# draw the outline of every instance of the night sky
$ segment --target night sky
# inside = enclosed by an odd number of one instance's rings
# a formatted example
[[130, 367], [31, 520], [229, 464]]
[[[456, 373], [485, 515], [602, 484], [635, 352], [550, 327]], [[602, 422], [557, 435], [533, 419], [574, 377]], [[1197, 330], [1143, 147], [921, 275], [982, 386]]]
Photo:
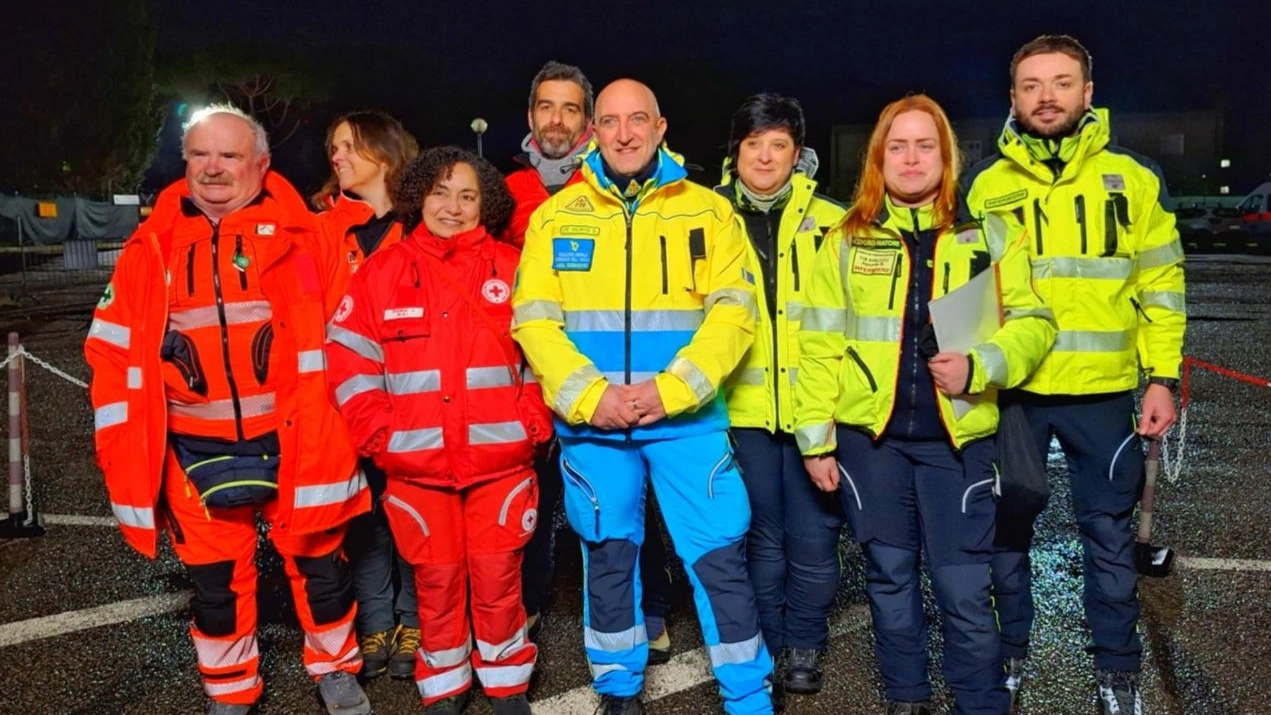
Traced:
[[802, 101], [809, 121], [808, 143], [827, 157], [831, 124], [872, 122], [883, 104], [913, 90], [931, 93], [954, 118], [1006, 117], [1009, 57], [1020, 44], [1046, 31], [1076, 35], [1094, 55], [1095, 104], [1119, 111], [1222, 109], [1233, 193], [1243, 193], [1271, 175], [1271, 1], [1167, 2], [1064, 0], [1020, 2], [686, 2], [562, 4], [385, 0], [280, 2], [167, 0], [154, 3], [160, 61], [197, 49], [260, 45], [299, 56], [331, 85], [330, 96], [304, 131], [276, 153], [275, 163], [307, 190], [326, 176], [321, 135], [330, 116], [345, 110], [373, 107], [398, 115], [423, 143], [476, 143], [467, 125], [477, 115], [489, 121], [485, 154], [505, 169], [526, 131], [525, 110], [529, 80], [546, 59], [579, 64], [598, 90], [609, 80], [628, 75], [651, 84], [669, 121], [668, 144], [714, 174], [719, 164], [731, 114], [745, 96], [763, 90], [789, 93]]

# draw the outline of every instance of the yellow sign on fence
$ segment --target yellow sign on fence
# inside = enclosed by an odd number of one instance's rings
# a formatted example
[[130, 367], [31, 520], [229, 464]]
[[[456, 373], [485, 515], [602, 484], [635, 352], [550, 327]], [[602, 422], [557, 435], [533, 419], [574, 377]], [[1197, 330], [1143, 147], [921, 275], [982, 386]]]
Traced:
[[52, 202], [37, 202], [37, 215], [41, 218], [57, 218], [58, 213], [56, 203]]

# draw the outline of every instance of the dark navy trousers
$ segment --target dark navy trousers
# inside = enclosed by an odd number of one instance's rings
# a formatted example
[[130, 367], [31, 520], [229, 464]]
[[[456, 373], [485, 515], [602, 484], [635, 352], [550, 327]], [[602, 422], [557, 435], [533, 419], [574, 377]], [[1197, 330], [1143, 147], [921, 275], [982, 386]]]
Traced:
[[751, 504], [751, 521], [747, 536], [747, 565], [758, 608], [765, 642], [774, 657], [782, 648], [825, 649], [828, 635], [827, 617], [837, 589], [840, 571], [837, 545], [842, 522], [842, 511], [836, 495], [820, 491], [809, 478], [793, 435], [748, 428], [731, 429], [737, 459]]
[[[1085, 396], [1044, 396], [1014, 390], [1011, 396], [1022, 404], [1044, 463], [1053, 437], [1057, 439], [1066, 457], [1074, 512], [1083, 548], [1084, 610], [1093, 638], [1087, 650], [1093, 655], [1095, 669], [1136, 672], [1140, 670], [1142, 645], [1137, 629], [1139, 614], [1133, 512], [1141, 493], [1145, 466], [1142, 447], [1134, 429], [1135, 400], [1130, 392]], [[1036, 513], [1022, 513], [1004, 502], [999, 508], [997, 535], [993, 560], [993, 590], [1000, 618], [1004, 657], [1026, 658], [1034, 612], [1031, 590], [1031, 563], [1028, 555]]]
[[888, 700], [919, 702], [932, 697], [928, 673], [927, 634], [920, 576], [922, 557], [925, 553], [935, 599], [943, 617], [944, 648], [943, 673], [955, 700], [955, 714], [1001, 715], [1009, 709], [1009, 695], [1006, 691], [999, 632], [990, 595], [989, 563], [993, 552], [996, 476], [994, 439], [983, 439], [968, 444], [958, 453], [945, 441], [908, 441], [886, 438], [876, 442], [860, 431], [839, 426], [837, 454], [843, 508], [865, 555], [867, 590], [874, 625], [875, 647]]

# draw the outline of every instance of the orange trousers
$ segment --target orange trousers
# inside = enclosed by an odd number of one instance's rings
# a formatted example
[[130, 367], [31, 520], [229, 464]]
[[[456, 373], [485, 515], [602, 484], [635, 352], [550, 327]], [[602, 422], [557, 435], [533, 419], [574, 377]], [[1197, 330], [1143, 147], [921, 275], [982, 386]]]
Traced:
[[[523, 471], [458, 490], [423, 486], [390, 476], [383, 501], [390, 526], [403, 557], [414, 567], [422, 643], [416, 659], [416, 684], [425, 707], [471, 688], [474, 669], [488, 697], [505, 697], [526, 692], [538, 650], [526, 637], [526, 614], [522, 605], [520, 572], [523, 550], [537, 524], [537, 482], [529, 465]], [[471, 648], [474, 634], [477, 648]]]
[[[257, 510], [272, 525], [278, 509], [276, 500], [259, 507], [207, 510], [180, 468], [170, 459], [163, 487], [164, 510], [174, 550], [193, 581], [195, 593], [191, 600], [192, 621], [190, 629], [205, 690], [210, 698], [227, 703], [251, 705], [262, 693], [256, 632], [257, 547]], [[353, 628], [355, 609], [351, 581], [341, 548], [346, 524], [326, 531], [302, 536], [285, 535], [270, 531], [270, 538], [282, 558], [304, 635], [303, 662], [307, 673], [315, 679], [339, 669], [356, 675], [363, 664]]]

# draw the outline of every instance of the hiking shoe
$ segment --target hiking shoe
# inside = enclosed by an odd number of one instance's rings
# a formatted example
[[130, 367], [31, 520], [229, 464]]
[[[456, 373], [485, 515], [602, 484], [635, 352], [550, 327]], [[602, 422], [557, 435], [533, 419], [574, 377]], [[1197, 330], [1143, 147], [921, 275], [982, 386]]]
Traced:
[[492, 706], [494, 715], [531, 715], [531, 709], [526, 696], [522, 694], [499, 698], [490, 698], [490, 703]]
[[791, 693], [809, 695], [819, 693], [822, 687], [823, 673], [819, 663], [822, 652], [818, 649], [790, 648], [785, 664], [785, 671], [783, 679], [785, 690]]
[[648, 644], [648, 665], [658, 665], [667, 663], [670, 659], [671, 642], [664, 618], [653, 616], [645, 616], [646, 631], [649, 635]]
[[391, 677], [400, 680], [409, 680], [414, 678], [417, 651], [420, 647], [420, 629], [399, 625], [395, 633], [393, 653], [388, 663], [387, 668]]
[[251, 712], [253, 705], [232, 704], [212, 700], [207, 711], [207, 715], [247, 715]]
[[388, 629], [383, 631], [375, 632], [361, 639], [359, 646], [363, 660], [361, 675], [365, 678], [372, 679], [381, 675], [387, 671], [392, 653], [392, 643], [395, 633], [394, 629]]
[[535, 643], [543, 627], [543, 616], [539, 613], [534, 613], [527, 616], [526, 624], [527, 632], [527, 638]]
[[931, 715], [932, 711], [930, 701], [911, 702], [889, 701], [887, 704], [886, 715]]
[[1006, 674], [1005, 685], [1010, 695], [1010, 713], [1016, 713], [1021, 702], [1020, 691], [1024, 677], [1024, 658], [1007, 658], [1005, 662], [1005, 670]]
[[468, 703], [470, 691], [465, 691], [457, 695], [448, 697], [434, 703], [424, 708], [425, 715], [460, 715]]
[[341, 671], [337, 671], [321, 676], [318, 681], [319, 693], [329, 715], [368, 715], [371, 711], [371, 705], [354, 675]]
[[601, 699], [600, 704], [593, 715], [643, 715], [645, 711], [643, 705], [638, 696], [622, 697], [618, 696], [604, 695]]
[[1142, 715], [1142, 705], [1139, 687], [1139, 672], [1100, 670], [1095, 671], [1097, 682], [1097, 688], [1101, 715]]

